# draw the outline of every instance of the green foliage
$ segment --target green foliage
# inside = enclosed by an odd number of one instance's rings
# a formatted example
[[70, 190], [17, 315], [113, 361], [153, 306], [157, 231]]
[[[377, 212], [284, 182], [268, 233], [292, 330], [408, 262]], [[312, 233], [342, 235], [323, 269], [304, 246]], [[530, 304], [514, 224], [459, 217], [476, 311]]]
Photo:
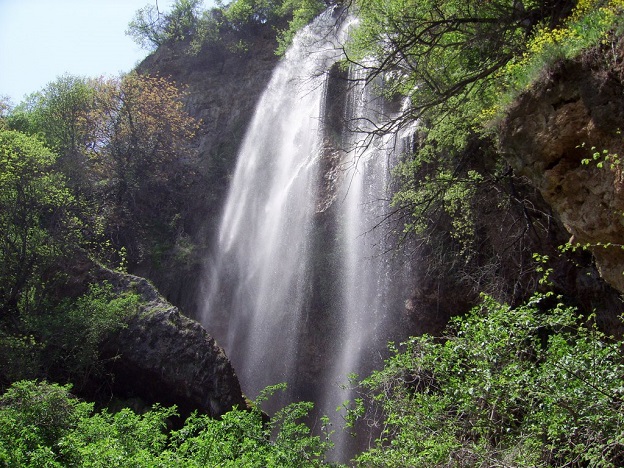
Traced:
[[89, 183], [88, 170], [88, 160], [84, 150], [89, 144], [91, 122], [86, 117], [95, 103], [95, 92], [90, 79], [69, 75], [63, 75], [47, 85], [42, 91], [32, 94], [22, 103], [13, 110], [9, 118], [9, 125], [13, 128], [32, 135], [37, 135], [59, 156], [54, 167], [65, 175], [69, 186], [85, 190]]
[[[277, 32], [278, 47], [276, 54], [283, 55], [290, 44], [297, 31], [312, 21], [326, 6], [324, 0], [235, 0], [224, 10], [224, 17], [234, 29], [239, 30], [255, 25], [268, 23], [274, 25]], [[280, 26], [287, 21], [288, 27]]]
[[1, 320], [15, 321], [18, 307], [31, 307], [31, 294], [41, 287], [42, 275], [71, 248], [79, 242], [81, 224], [74, 214], [74, 198], [65, 184], [64, 178], [52, 169], [57, 157], [36, 138], [11, 130], [0, 131], [0, 302]]
[[62, 299], [57, 303], [44, 294], [39, 299], [40, 304], [36, 307], [19, 308], [19, 320], [14, 329], [0, 329], [0, 357], [2, 361], [0, 368], [0, 377], [5, 381], [13, 381], [26, 378], [45, 378], [72, 383], [80, 391], [90, 378], [101, 376], [104, 369], [99, 354], [99, 346], [108, 334], [124, 326], [125, 320], [137, 310], [139, 298], [135, 293], [115, 294], [109, 283], [91, 284], [86, 293], [75, 299]]
[[157, 5], [149, 5], [137, 11], [134, 19], [130, 22], [126, 33], [141, 47], [152, 50], [169, 41], [181, 41], [190, 39], [196, 31], [200, 20], [200, 7], [203, 0], [176, 0], [169, 13], [161, 13]]
[[276, 53], [281, 56], [284, 55], [287, 49], [290, 45], [296, 33], [301, 29], [308, 24], [319, 14], [326, 8], [325, 2], [321, 0], [285, 0], [281, 6], [280, 11], [282, 15], [291, 17], [288, 23], [288, 27], [278, 31], [277, 39], [279, 44]]
[[[478, 198], [488, 186], [501, 195], [509, 190], [506, 183], [513, 175], [495, 152], [494, 124], [517, 94], [523, 91], [549, 66], [557, 60], [573, 57], [592, 46], [613, 44], [622, 28], [622, 0], [547, 1], [543, 0], [516, 1], [398, 0], [363, 0], [353, 2], [358, 21], [347, 48], [348, 61], [357, 63], [368, 72], [367, 80], [378, 77], [384, 80], [378, 91], [390, 99], [403, 98], [403, 111], [377, 129], [378, 133], [393, 132], [420, 121], [419, 140], [396, 170], [401, 185], [393, 201], [405, 220], [405, 235], [412, 235], [430, 244], [436, 228], [448, 233], [455, 252], [467, 261], [484, 239], [478, 235], [489, 235], [487, 229], [477, 232], [483, 201]], [[613, 164], [614, 158], [608, 154], [598, 155], [594, 152], [593, 157], [599, 165]], [[481, 142], [480, 149], [471, 148], [475, 141]], [[522, 202], [511, 192], [507, 198]]]
[[[544, 2], [512, 2], [497, 0], [487, 2], [468, 0], [391, 0], [364, 0], [356, 2], [359, 21], [348, 47], [349, 59], [361, 62], [374, 74], [392, 71], [384, 84], [384, 92], [390, 96], [401, 95], [409, 98], [411, 105], [401, 120], [419, 118], [425, 111], [435, 111], [438, 115], [455, 110], [458, 103], [487, 103], [493, 97], [488, 89], [490, 77], [524, 49], [526, 35], [535, 23], [534, 15]], [[546, 7], [541, 15], [547, 14]]]
[[7, 125], [7, 119], [9, 112], [12, 108], [10, 98], [0, 95], [0, 130], [6, 129]]
[[[88, 79], [71, 75], [63, 75], [48, 84], [42, 91], [32, 94], [11, 113], [16, 129], [35, 134], [41, 134], [47, 146], [61, 154], [76, 152], [84, 141], [84, 119], [81, 119], [90, 108], [93, 101], [93, 91]], [[24, 127], [20, 128], [20, 121]]]
[[[615, 153], [611, 153], [608, 149], [604, 148], [601, 150], [594, 146], [589, 149], [590, 157], [581, 159], [581, 163], [584, 165], [588, 165], [593, 162], [600, 169], [607, 168], [613, 172], [621, 167], [621, 162], [619, 154]], [[587, 150], [586, 144], [583, 143], [576, 148]], [[617, 135], [621, 135], [621, 131], [617, 130]]]
[[[224, 46], [232, 52], [248, 52], [249, 44], [245, 37], [258, 26], [266, 24], [270, 25], [275, 29], [278, 43], [277, 55], [283, 55], [297, 31], [307, 24], [326, 7], [324, 0], [235, 0], [223, 7], [200, 11], [201, 0], [177, 0], [169, 13], [160, 12], [156, 6], [149, 5], [139, 10], [129, 25], [127, 32], [141, 47], [152, 50], [169, 41], [190, 41], [189, 51], [195, 55], [205, 46]], [[240, 33], [244, 36], [230, 42], [223, 40], [224, 35], [232, 31]]]
[[279, 16], [279, 11], [283, 0], [235, 0], [226, 7], [224, 14], [226, 19], [236, 30], [252, 24], [261, 24], [275, 21]]
[[103, 373], [102, 363], [99, 356], [99, 347], [108, 334], [124, 326], [127, 318], [137, 311], [140, 296], [132, 293], [114, 294], [110, 283], [91, 284], [89, 290], [83, 295], [74, 300], [65, 299], [46, 313], [32, 315], [24, 317], [24, 325], [31, 334], [38, 336], [42, 347], [42, 364], [45, 369], [56, 370], [53, 374], [55, 378], [73, 382], [80, 389], [89, 377]]
[[102, 467], [116, 466], [193, 467], [215, 466], [224, 467], [313, 467], [325, 465], [322, 458], [331, 445], [317, 436], [312, 436], [310, 428], [298, 421], [307, 416], [311, 403], [297, 403], [285, 407], [267, 424], [258, 406], [251, 410], [233, 409], [218, 420], [194, 414], [188, 418], [181, 429], [167, 433], [167, 420], [175, 414], [175, 408], [156, 407], [140, 416], [127, 408], [113, 414], [106, 411], [93, 413], [93, 405], [78, 402], [69, 393], [69, 387], [25, 381], [14, 384], [0, 399], [0, 466], [79, 466]]
[[445, 336], [441, 339], [424, 335], [392, 348], [393, 355], [381, 370], [360, 382], [358, 388], [368, 397], [357, 400], [351, 414], [356, 418], [366, 417], [365, 400], [381, 409], [383, 430], [374, 447], [356, 457], [358, 466], [402, 467], [407, 466], [620, 466], [624, 455], [624, 419], [621, 375], [624, 370], [621, 342], [607, 337], [596, 328], [591, 319], [586, 321], [572, 309], [557, 302], [555, 297], [537, 295], [525, 304], [512, 309], [485, 296], [482, 305], [465, 317], [453, 319]]
[[[58, 156], [48, 165], [62, 174], [74, 197], [72, 210], [86, 238], [82, 245], [89, 248], [95, 257], [112, 265], [118, 263], [122, 247], [126, 249], [128, 262], [137, 262], [140, 252], [147, 249], [141, 243], [149, 230], [163, 229], [172, 237], [181, 233], [174, 220], [180, 219], [179, 207], [185, 205], [179, 197], [184, 196], [195, 176], [193, 155], [189, 144], [199, 123], [185, 112], [182, 101], [183, 93], [169, 81], [162, 78], [137, 75], [133, 73], [120, 78], [85, 79], [69, 76], [62, 76], [9, 113], [7, 120], [9, 127], [38, 136], [55, 148]], [[179, 196], [174, 202], [172, 194]]]
[[93, 404], [80, 402], [69, 394], [70, 387], [44, 383], [38, 384], [32, 381], [21, 381], [15, 383], [0, 399], [0, 466], [11, 467], [58, 467], [65, 466], [58, 462], [56, 453], [58, 441], [77, 427], [78, 423], [92, 412]]
[[500, 118], [508, 104], [521, 92], [525, 91], [541, 75], [543, 71], [558, 61], [575, 57], [591, 47], [599, 45], [612, 45], [623, 28], [622, 15], [624, 4], [621, 0], [582, 0], [577, 2], [574, 9], [569, 16], [556, 27], [546, 24], [539, 24], [526, 44], [526, 50], [520, 55], [515, 56], [502, 70], [498, 78], [499, 100], [489, 109], [484, 109], [483, 114], [484, 118]]
[[420, 121], [419, 141], [397, 169], [401, 185], [392, 202], [409, 221], [405, 223], [405, 235], [414, 235], [428, 243], [435, 225], [449, 226], [451, 241], [457, 244], [457, 255], [468, 257], [475, 251], [476, 223], [480, 201], [476, 199], [479, 185], [496, 179], [491, 174], [500, 168], [491, 167], [486, 170], [469, 159], [486, 158], [487, 149], [467, 150], [476, 140], [483, 149], [494, 146], [483, 136], [482, 117], [484, 109], [492, 107], [499, 97], [496, 76], [507, 63], [525, 50], [527, 37], [537, 22], [551, 23], [566, 2], [526, 1], [522, 2], [462, 0], [364, 0], [354, 2], [358, 21], [346, 49], [349, 62], [354, 62], [368, 71], [368, 80], [378, 76], [384, 81], [378, 90], [389, 99], [402, 98], [404, 110], [375, 130], [380, 133], [393, 132]]
[[189, 49], [190, 54], [196, 55], [201, 51], [203, 46], [208, 45], [213, 48], [223, 46], [223, 42], [222, 31], [225, 21], [223, 17], [223, 10], [216, 8], [209, 10], [203, 11], [198, 19], [195, 31], [191, 38]]
[[165, 432], [168, 418], [176, 414], [175, 408], [162, 408], [157, 406], [142, 415], [137, 414], [126, 408], [114, 414], [104, 411], [81, 419], [72, 431], [57, 442], [60, 458], [69, 466], [109, 467], [114, 466], [167, 466], [165, 457], [160, 456], [167, 445], [167, 436]]
[[456, 159], [447, 155], [440, 155], [423, 148], [419, 153], [400, 162], [394, 170], [394, 174], [400, 182], [402, 188], [393, 196], [392, 205], [410, 214], [410, 221], [404, 223], [404, 232], [424, 238], [430, 235], [431, 228], [442, 217], [449, 219], [449, 235], [460, 247], [457, 253], [467, 259], [473, 253], [476, 230], [476, 201], [475, 196], [478, 186], [484, 181], [484, 175], [474, 170], [461, 170], [456, 165]]

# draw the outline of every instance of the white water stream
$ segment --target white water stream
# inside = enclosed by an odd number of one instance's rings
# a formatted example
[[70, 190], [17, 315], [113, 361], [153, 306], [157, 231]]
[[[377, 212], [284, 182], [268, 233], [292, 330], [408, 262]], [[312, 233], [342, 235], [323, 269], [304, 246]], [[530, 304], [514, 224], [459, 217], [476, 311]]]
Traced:
[[[326, 107], [329, 69], [340, 58], [348, 24], [328, 11], [297, 35], [292, 46], [276, 69], [268, 86], [258, 104], [242, 146], [224, 210], [214, 255], [208, 262], [203, 322], [232, 360], [244, 392], [253, 399], [265, 386], [282, 382], [293, 383], [301, 391], [288, 394], [286, 401], [301, 394], [313, 399], [329, 417], [347, 394], [340, 393], [338, 385], [346, 382], [347, 374], [366, 368], [384, 350], [388, 338], [387, 325], [401, 315], [406, 274], [390, 250], [392, 246], [387, 224], [383, 222], [388, 212], [390, 164], [394, 157], [395, 138], [376, 139], [363, 147], [364, 132], [352, 132], [342, 138], [349, 151], [342, 152], [341, 171], [331, 216], [318, 213], [321, 188], [323, 151], [329, 129], [322, 124]], [[344, 113], [347, 122], [377, 120], [384, 107], [362, 85], [350, 86]], [[325, 316], [310, 304], [313, 297], [324, 294], [313, 290], [320, 280], [330, 284]], [[335, 223], [331, 230], [333, 237], [318, 241], [319, 219]], [[332, 324], [318, 337], [309, 337], [313, 330], [323, 330], [322, 319]], [[320, 260], [331, 249], [331, 264]]]

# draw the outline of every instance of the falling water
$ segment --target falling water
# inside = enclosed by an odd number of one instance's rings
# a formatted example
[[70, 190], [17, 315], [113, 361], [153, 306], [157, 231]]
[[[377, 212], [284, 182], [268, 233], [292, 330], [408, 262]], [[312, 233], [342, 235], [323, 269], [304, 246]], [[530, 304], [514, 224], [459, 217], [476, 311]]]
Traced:
[[318, 163], [322, 142], [321, 111], [328, 68], [340, 57], [340, 31], [335, 31], [336, 21], [329, 11], [300, 33], [276, 70], [258, 105], [242, 146], [220, 227], [216, 257], [210, 264], [209, 290], [205, 304], [204, 322], [229, 354], [248, 394], [254, 396], [267, 385], [290, 380], [297, 355], [297, 338], [309, 291], [310, 234], [314, 217], [319, 173]]
[[[243, 143], [224, 210], [214, 255], [209, 259], [203, 322], [230, 356], [246, 394], [253, 398], [266, 386], [286, 381], [292, 389], [285, 399], [302, 398], [315, 400], [324, 412], [331, 413], [345, 395], [338, 392], [338, 383], [344, 383], [348, 372], [366, 370], [384, 348], [392, 334], [387, 325], [401, 316], [406, 274], [390, 251], [391, 241], [387, 223], [390, 163], [396, 155], [394, 138], [367, 139], [364, 127], [336, 138], [329, 135], [337, 130], [326, 123], [330, 69], [342, 56], [342, 47], [349, 22], [330, 10], [298, 34], [260, 100]], [[384, 113], [383, 101], [358, 84], [345, 93], [344, 120], [351, 123], [380, 121]], [[341, 141], [333, 165], [332, 197], [322, 187], [327, 175], [327, 141]], [[348, 82], [361, 82], [354, 74]]]
[[[388, 340], [405, 338], [406, 332], [403, 325], [405, 299], [409, 294], [410, 265], [396, 250], [398, 239], [390, 219], [392, 210], [390, 203], [392, 195], [391, 170], [408, 143], [414, 129], [408, 129], [397, 134], [375, 135], [375, 131], [392, 117], [392, 106], [379, 95], [380, 79], [373, 83], [367, 83], [365, 70], [353, 66], [348, 80], [353, 84], [349, 91], [345, 117], [350, 127], [346, 136], [348, 152], [345, 158], [345, 180], [341, 186], [337, 220], [340, 229], [342, 292], [340, 297], [342, 325], [338, 340], [338, 349], [332, 366], [328, 366], [326, 385], [321, 404], [326, 411], [347, 399], [354, 397], [348, 389], [340, 390], [341, 384], [347, 383], [348, 374], [368, 372], [382, 365]], [[335, 439], [337, 452], [351, 452], [354, 447], [348, 448], [349, 438], [339, 437]]]

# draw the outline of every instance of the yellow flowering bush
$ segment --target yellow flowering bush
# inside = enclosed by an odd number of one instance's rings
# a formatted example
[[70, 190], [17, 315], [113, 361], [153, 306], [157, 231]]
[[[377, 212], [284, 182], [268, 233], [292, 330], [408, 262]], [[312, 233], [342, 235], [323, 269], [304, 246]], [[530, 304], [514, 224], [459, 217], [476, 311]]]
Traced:
[[607, 43], [613, 31], [624, 25], [624, 0], [579, 0], [573, 12], [562, 25], [553, 29], [545, 25], [538, 28], [528, 42], [524, 54], [508, 62], [506, 66], [498, 72], [496, 78], [501, 96], [493, 107], [483, 109], [480, 115], [482, 124], [496, 119], [508, 103], [512, 101], [517, 94], [528, 88], [548, 65], [559, 59], [574, 57], [587, 48], [602, 43]]

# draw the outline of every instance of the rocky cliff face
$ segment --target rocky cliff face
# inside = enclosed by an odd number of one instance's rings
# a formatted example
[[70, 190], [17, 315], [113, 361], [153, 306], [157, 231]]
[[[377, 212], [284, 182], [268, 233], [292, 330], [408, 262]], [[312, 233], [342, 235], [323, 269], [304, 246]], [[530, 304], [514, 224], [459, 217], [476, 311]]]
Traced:
[[[205, 44], [198, 52], [192, 52], [188, 43], [178, 42], [161, 46], [137, 67], [139, 73], [162, 76], [172, 80], [187, 92], [186, 107], [190, 114], [202, 122], [194, 142], [199, 158], [197, 177], [191, 202], [193, 206], [188, 209], [193, 216], [183, 221], [184, 230], [193, 248], [191, 253], [169, 251], [159, 258], [149, 257], [132, 272], [151, 279], [164, 296], [182, 309], [185, 314], [194, 315], [203, 261], [207, 256], [216, 229], [227, 192], [230, 177], [235, 167], [237, 153], [258, 100], [270, 78], [278, 58], [274, 52], [277, 46], [274, 30], [268, 25], [260, 25], [252, 29], [230, 34], [217, 43]], [[246, 50], [237, 50], [232, 46], [243, 39], [248, 45]], [[182, 263], [176, 258], [186, 257]]]
[[526, 176], [539, 190], [571, 235], [571, 242], [589, 246], [602, 277], [621, 293], [624, 293], [624, 193], [623, 166], [620, 157], [624, 155], [624, 141], [620, 132], [624, 125], [624, 67], [622, 63], [624, 44], [621, 40], [617, 47], [591, 50], [579, 59], [560, 63], [543, 76], [530, 91], [521, 96], [500, 126], [500, 149], [517, 173]]

